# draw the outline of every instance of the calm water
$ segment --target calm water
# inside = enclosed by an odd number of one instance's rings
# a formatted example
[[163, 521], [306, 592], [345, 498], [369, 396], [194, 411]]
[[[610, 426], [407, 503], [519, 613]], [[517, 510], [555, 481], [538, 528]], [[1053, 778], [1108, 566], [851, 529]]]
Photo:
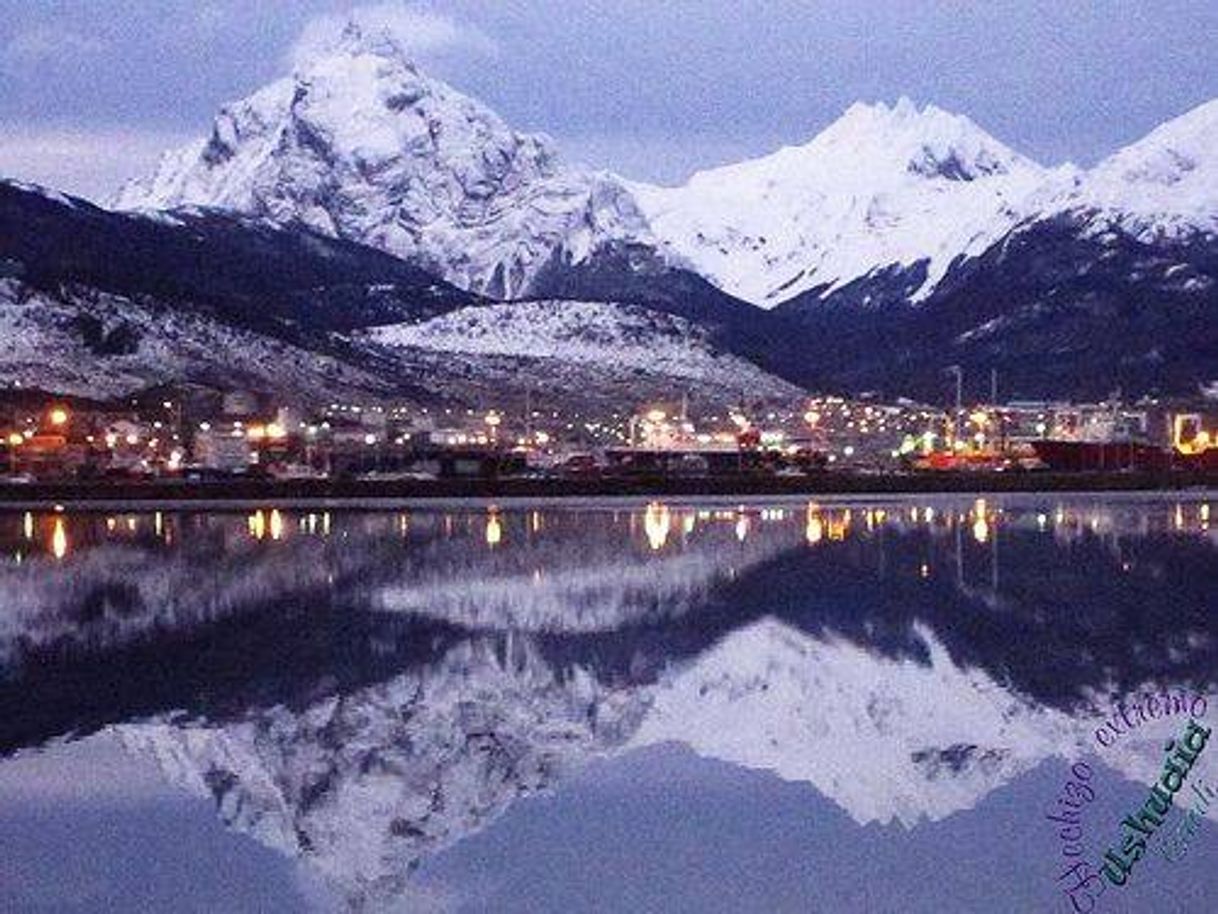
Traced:
[[[1087, 763], [1095, 798], [1080, 814], [1085, 859], [1096, 864], [1160, 773], [1163, 742], [1182, 731], [1185, 717], [1149, 720], [1101, 747], [1093, 734], [1116, 702], [1147, 690], [1184, 689], [1218, 700], [1218, 516], [1203, 493], [1160, 498], [1040, 496], [754, 504], [592, 504], [570, 507], [128, 514], [0, 513], [0, 911], [35, 911], [940, 912], [1073, 911], [1058, 879], [1068, 864], [1052, 813], [1075, 761]], [[1092, 910], [1210, 912], [1218, 908], [1218, 834], [1207, 819], [1182, 862], [1166, 862], [1155, 844], [1184, 818], [1185, 794], [1124, 889], [1107, 889]], [[1189, 775], [1218, 786], [1218, 746]]]

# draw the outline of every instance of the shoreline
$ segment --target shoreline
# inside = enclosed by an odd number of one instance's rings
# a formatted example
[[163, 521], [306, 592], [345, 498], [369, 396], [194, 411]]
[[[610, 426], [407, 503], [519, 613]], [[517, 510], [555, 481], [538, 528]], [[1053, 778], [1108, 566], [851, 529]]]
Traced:
[[475, 500], [535, 500], [558, 501], [586, 498], [744, 498], [1033, 493], [1144, 493], [1218, 489], [1218, 474], [1162, 473], [1059, 473], [1041, 471], [1018, 473], [922, 473], [877, 475], [836, 472], [807, 477], [739, 476], [705, 477], [638, 477], [544, 480], [538, 479], [334, 480], [233, 480], [194, 482], [167, 480], [143, 482], [79, 482], [16, 484], [0, 484], [0, 510], [62, 505], [88, 508], [133, 504], [239, 504]]

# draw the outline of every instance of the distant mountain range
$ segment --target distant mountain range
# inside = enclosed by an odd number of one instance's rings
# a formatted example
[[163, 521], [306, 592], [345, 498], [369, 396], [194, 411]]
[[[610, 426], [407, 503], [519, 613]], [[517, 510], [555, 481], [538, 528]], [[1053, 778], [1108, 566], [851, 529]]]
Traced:
[[[350, 27], [337, 44], [298, 64], [294, 74], [220, 110], [208, 137], [168, 155], [154, 173], [121, 189], [112, 204], [195, 230], [274, 233], [288, 247], [320, 249], [327, 237], [363, 246], [334, 247], [347, 267], [367, 265], [367, 288], [383, 286], [387, 270], [412, 289], [435, 288], [407, 304], [379, 292], [351, 299], [350, 280], [318, 302], [315, 322], [298, 288], [267, 311], [239, 307], [245, 273], [232, 270], [223, 320], [283, 338], [282, 320], [326, 333], [438, 315], [468, 299], [576, 301], [635, 305], [705, 326], [704, 345], [743, 358], [795, 385], [942, 399], [945, 367], [960, 364], [984, 388], [994, 367], [1008, 396], [1101, 396], [1110, 392], [1192, 394], [1215, 386], [1218, 375], [1218, 100], [1163, 126], [1091, 169], [1042, 167], [993, 138], [967, 118], [902, 100], [894, 106], [857, 104], [810, 142], [759, 159], [701, 172], [680, 188], [660, 188], [564, 165], [549, 139], [515, 132], [488, 108], [419, 71], [391, 40]], [[406, 262], [392, 268], [368, 247]]]

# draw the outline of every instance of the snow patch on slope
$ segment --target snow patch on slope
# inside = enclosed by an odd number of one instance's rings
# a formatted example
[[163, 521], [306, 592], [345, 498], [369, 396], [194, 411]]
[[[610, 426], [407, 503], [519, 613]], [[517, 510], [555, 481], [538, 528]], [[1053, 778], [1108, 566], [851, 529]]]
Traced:
[[637, 372], [749, 390], [752, 396], [797, 396], [797, 389], [763, 372], [749, 362], [717, 351], [711, 344], [708, 330], [683, 318], [630, 305], [563, 301], [535, 301], [509, 304], [469, 307], [417, 324], [401, 324], [375, 329], [368, 334], [368, 340], [393, 348], [413, 348], [470, 355], [515, 357], [582, 364], [593, 363], [611, 366], [618, 372]]
[[[83, 288], [65, 288], [56, 295], [35, 291], [14, 280], [0, 281], [0, 374], [10, 383], [83, 397], [116, 399], [158, 384], [190, 382], [218, 388], [288, 392], [298, 399], [318, 403], [329, 402], [338, 391], [353, 395], [387, 395], [393, 388], [383, 380], [327, 356], [301, 349], [265, 336], [211, 321], [201, 316]], [[108, 332], [122, 330], [131, 344], [106, 355], [89, 346], [79, 328], [82, 319], [92, 320]]]

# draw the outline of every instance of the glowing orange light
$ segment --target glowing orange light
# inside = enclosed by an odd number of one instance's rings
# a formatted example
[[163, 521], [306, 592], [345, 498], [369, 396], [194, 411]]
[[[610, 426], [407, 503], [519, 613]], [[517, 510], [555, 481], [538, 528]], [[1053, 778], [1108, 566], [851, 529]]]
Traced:
[[65, 526], [64, 522], [62, 518], [56, 518], [52, 536], [52, 551], [56, 559], [63, 559], [66, 555], [68, 551], [68, 543]]
[[665, 546], [671, 530], [671, 519], [669, 507], [661, 503], [652, 502], [647, 507], [644, 517], [644, 528], [650, 547], [654, 551], [659, 551]]

